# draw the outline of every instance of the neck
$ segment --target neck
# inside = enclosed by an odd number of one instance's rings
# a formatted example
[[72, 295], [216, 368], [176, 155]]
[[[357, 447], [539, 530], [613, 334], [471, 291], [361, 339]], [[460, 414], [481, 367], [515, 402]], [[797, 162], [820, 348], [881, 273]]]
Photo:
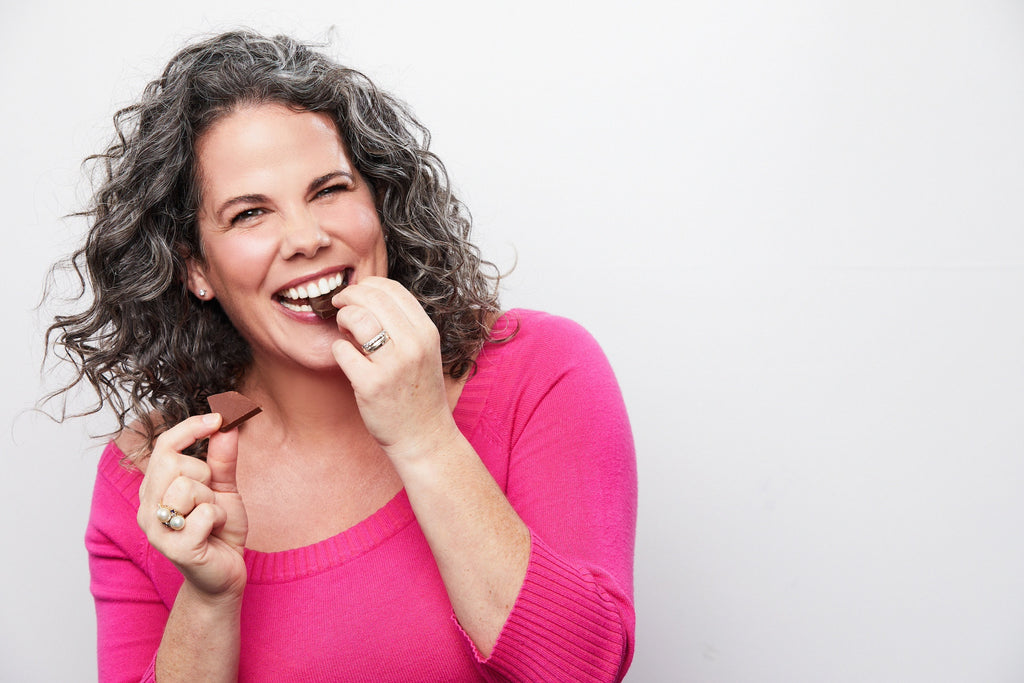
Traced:
[[366, 431], [358, 410], [351, 384], [339, 368], [328, 370], [313, 370], [292, 364], [279, 364], [256, 358], [242, 383], [241, 391], [260, 404], [265, 414], [260, 421], [263, 426], [259, 431], [272, 439], [286, 440], [292, 443], [337, 439], [339, 433], [365, 435]]
[[[272, 446], [276, 452], [290, 452], [295, 456], [335, 452], [344, 440], [348, 444], [376, 444], [363, 423], [351, 384], [340, 368], [314, 370], [293, 364], [286, 364], [256, 357], [241, 384], [240, 391], [259, 404], [264, 411], [247, 431], [264, 446]], [[449, 409], [454, 410], [466, 379], [454, 380], [446, 376], [445, 380]]]

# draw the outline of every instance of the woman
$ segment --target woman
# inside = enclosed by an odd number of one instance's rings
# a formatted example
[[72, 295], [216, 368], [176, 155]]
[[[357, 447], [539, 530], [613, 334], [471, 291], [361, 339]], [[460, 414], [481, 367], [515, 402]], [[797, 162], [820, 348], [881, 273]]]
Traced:
[[[58, 318], [50, 333], [117, 416], [122, 429], [101, 458], [87, 537], [98, 618], [100, 680], [182, 680], [565, 681], [621, 679], [633, 655], [632, 555], [635, 514], [635, 469], [631, 434], [615, 379], [594, 340], [570, 321], [532, 311], [499, 311], [495, 283], [468, 239], [469, 219], [449, 188], [443, 164], [427, 151], [428, 134], [403, 106], [356, 73], [289, 39], [234, 31], [185, 48], [136, 104], [118, 113], [118, 139], [105, 153], [87, 241], [71, 262], [91, 283], [92, 300], [82, 313]], [[262, 406], [261, 415], [221, 433], [221, 416], [207, 408], [208, 395], [236, 389]], [[328, 296], [336, 312], [323, 319], [312, 309], [312, 298]]]

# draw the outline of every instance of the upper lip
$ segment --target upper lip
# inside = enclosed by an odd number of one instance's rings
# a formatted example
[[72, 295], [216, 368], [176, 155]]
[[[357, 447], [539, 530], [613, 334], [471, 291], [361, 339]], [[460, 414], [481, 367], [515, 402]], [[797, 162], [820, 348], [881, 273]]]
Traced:
[[284, 295], [289, 289], [304, 286], [311, 282], [317, 281], [322, 278], [332, 276], [339, 274], [345, 276], [347, 271], [352, 270], [347, 266], [335, 266], [322, 269], [312, 274], [305, 275], [292, 280], [277, 289], [275, 295]]

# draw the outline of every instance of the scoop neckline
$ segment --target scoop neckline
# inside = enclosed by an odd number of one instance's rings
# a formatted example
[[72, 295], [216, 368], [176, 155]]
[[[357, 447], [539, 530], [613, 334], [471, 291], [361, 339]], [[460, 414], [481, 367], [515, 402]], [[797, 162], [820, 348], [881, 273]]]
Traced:
[[[351, 527], [324, 539], [305, 546], [275, 551], [244, 550], [249, 584], [274, 583], [298, 579], [334, 569], [369, 552], [400, 532], [415, 521], [415, 516], [404, 487], [379, 509]], [[453, 411], [453, 416], [461, 432], [468, 435], [475, 427], [491, 386], [491, 374], [485, 371], [494, 363], [494, 353], [502, 344], [485, 344], [476, 358], [476, 369], [466, 382]], [[518, 309], [511, 309], [500, 315], [492, 327], [492, 332], [501, 338], [514, 328], [514, 321], [518, 316]]]
[[[309, 545], [277, 551], [243, 550], [250, 583], [271, 583], [296, 579], [336, 568], [372, 550], [410, 525], [416, 519], [404, 487], [378, 510], [346, 530]], [[489, 369], [498, 364], [509, 345], [502, 343], [484, 345], [477, 357], [475, 370], [466, 383], [453, 411], [453, 416], [460, 431], [469, 437], [477, 428], [495, 376]], [[110, 440], [98, 467], [138, 510], [139, 503], [138, 489], [143, 477], [141, 470], [126, 465], [126, 456], [115, 441]], [[510, 309], [502, 314], [492, 327], [492, 333], [501, 341], [516, 332], [523, 318], [532, 313], [521, 309]]]
[[384, 506], [354, 525], [334, 535], [309, 545], [277, 551], [261, 551], [245, 548], [243, 552], [247, 569], [248, 583], [274, 583], [293, 580], [324, 572], [356, 559], [372, 550], [407, 527], [415, 518], [406, 492], [403, 487]]

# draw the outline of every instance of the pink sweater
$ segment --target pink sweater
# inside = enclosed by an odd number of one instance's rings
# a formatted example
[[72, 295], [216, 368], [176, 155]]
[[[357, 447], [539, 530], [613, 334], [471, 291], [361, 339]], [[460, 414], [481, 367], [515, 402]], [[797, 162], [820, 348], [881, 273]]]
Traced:
[[[248, 577], [241, 617], [240, 681], [284, 681], [610, 681], [622, 679], [632, 658], [634, 630], [632, 571], [636, 506], [636, 477], [633, 441], [620, 391], [604, 355], [587, 332], [571, 321], [542, 313], [516, 309], [498, 321], [498, 335], [517, 319], [521, 329], [510, 343], [487, 345], [478, 358], [478, 371], [465, 386], [454, 413], [456, 421], [532, 533], [532, 550], [524, 584], [490, 658], [483, 660], [456, 621], [437, 568], [404, 491], [356, 526], [311, 546], [271, 554], [245, 550]], [[135, 522], [141, 473], [120, 464], [124, 454], [111, 442], [100, 461], [86, 540], [98, 620], [100, 681], [154, 680], [155, 652], [183, 577], [151, 546]]]

